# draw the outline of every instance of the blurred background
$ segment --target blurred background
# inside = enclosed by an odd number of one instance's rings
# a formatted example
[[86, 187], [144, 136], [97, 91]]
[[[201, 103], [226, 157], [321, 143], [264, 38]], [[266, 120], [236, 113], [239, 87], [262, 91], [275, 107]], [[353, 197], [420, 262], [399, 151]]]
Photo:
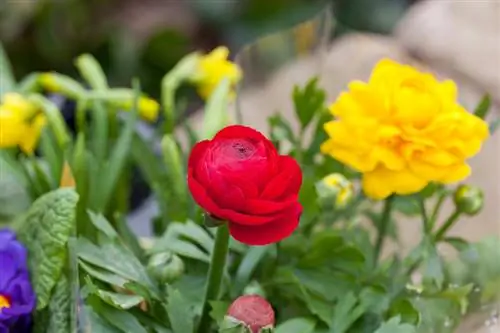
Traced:
[[[322, 9], [328, 1], [321, 0], [104, 0], [1, 0], [0, 5], [0, 39], [12, 62], [17, 79], [33, 71], [55, 70], [70, 75], [74, 73], [73, 58], [82, 53], [91, 53], [98, 58], [113, 85], [128, 85], [132, 76], [139, 76], [145, 91], [155, 97], [159, 96], [159, 80], [182, 56], [193, 50], [210, 50], [219, 45], [227, 45], [234, 51], [268, 33], [291, 27], [309, 18]], [[329, 0], [333, 5], [336, 18], [341, 24], [336, 27], [336, 34], [344, 33], [348, 28], [384, 33], [389, 33], [395, 24], [415, 0]]]

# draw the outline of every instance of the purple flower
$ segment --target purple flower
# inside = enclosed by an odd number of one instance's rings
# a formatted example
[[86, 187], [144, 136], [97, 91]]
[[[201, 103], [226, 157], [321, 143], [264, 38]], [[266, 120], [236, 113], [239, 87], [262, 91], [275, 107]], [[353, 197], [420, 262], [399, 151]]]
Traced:
[[27, 264], [27, 251], [21, 243], [17, 241], [14, 233], [7, 229], [0, 229], [0, 333], [26, 333], [30, 331], [31, 321], [31, 314], [36, 305], [36, 297], [31, 285]]

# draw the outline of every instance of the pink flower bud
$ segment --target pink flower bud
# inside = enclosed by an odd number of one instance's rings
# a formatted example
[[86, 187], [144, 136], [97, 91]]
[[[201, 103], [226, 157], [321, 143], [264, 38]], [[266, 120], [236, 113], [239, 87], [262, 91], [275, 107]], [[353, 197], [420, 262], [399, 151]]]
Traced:
[[244, 325], [253, 333], [259, 333], [263, 329], [273, 329], [275, 321], [274, 311], [271, 305], [267, 301], [267, 300], [258, 295], [245, 295], [236, 299], [231, 305], [228, 310], [227, 315], [229, 317], [233, 320], [239, 322]]

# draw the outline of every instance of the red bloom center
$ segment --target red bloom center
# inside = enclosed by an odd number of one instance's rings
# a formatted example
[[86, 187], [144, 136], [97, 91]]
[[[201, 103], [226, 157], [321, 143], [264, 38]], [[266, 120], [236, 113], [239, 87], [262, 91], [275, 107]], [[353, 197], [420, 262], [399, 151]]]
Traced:
[[9, 308], [11, 307], [11, 303], [8, 297], [0, 294], [0, 313], [1, 313], [3, 308]]

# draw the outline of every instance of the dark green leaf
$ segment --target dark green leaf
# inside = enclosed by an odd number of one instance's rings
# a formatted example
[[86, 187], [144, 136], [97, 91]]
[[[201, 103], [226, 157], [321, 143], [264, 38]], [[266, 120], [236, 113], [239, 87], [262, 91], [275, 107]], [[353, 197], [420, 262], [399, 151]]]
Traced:
[[400, 317], [402, 322], [418, 326], [421, 320], [419, 312], [409, 300], [405, 299], [399, 299], [392, 303], [389, 312], [389, 317], [396, 317], [396, 316]]
[[279, 113], [267, 118], [270, 126], [270, 132], [271, 140], [274, 142], [288, 141], [292, 143], [296, 143], [297, 139], [295, 137], [294, 132], [291, 127], [290, 123], [285, 119]]
[[82, 330], [85, 332], [100, 333], [123, 333], [119, 329], [113, 326], [104, 319], [99, 316], [90, 306], [85, 306], [85, 312], [87, 316], [88, 320], [88, 326]]
[[99, 312], [99, 314], [115, 327], [119, 328], [122, 332], [127, 333], [131, 332], [136, 333], [148, 333], [146, 329], [141, 324], [137, 318], [132, 314], [128, 312], [117, 309], [109, 305], [101, 304], [102, 311]]
[[8, 92], [14, 91], [15, 85], [15, 79], [13, 75], [11, 66], [6, 53], [2, 45], [0, 43], [0, 96], [2, 96]]
[[250, 280], [254, 271], [258, 265], [260, 261], [264, 258], [266, 254], [269, 249], [269, 246], [262, 246], [260, 247], [250, 247], [248, 251], [245, 255], [237, 270], [236, 276], [232, 284], [232, 293], [234, 297], [238, 295], [248, 283]]
[[101, 280], [99, 281], [105, 282], [118, 287], [124, 287], [128, 280], [119, 275], [110, 272], [104, 269], [99, 268], [87, 263], [81, 259], [79, 262], [80, 267], [88, 274], [96, 279]]

